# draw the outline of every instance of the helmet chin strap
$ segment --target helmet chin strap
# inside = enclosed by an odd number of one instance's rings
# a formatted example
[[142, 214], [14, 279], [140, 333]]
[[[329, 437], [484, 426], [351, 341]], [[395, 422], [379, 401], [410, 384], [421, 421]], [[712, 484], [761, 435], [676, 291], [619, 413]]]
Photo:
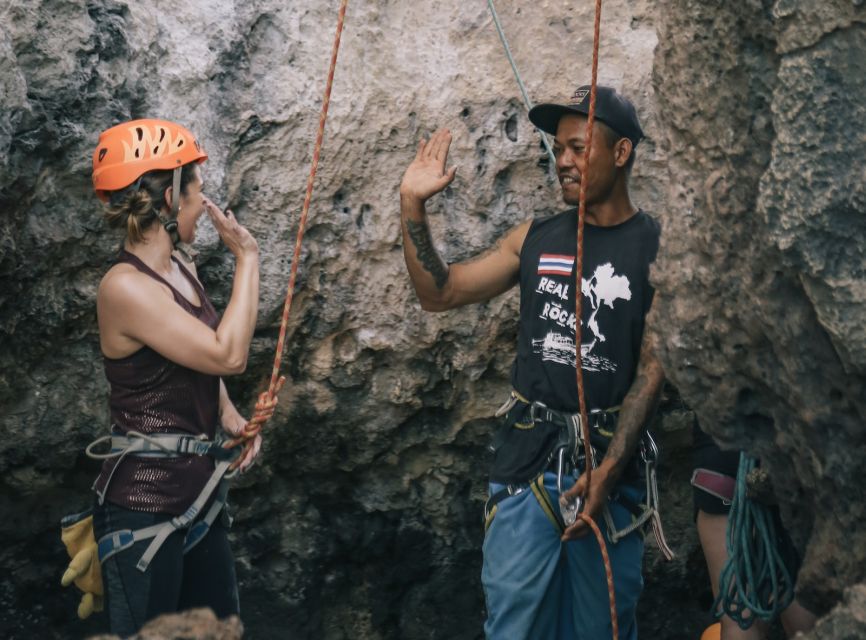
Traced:
[[180, 203], [181, 179], [182, 167], [178, 167], [173, 170], [172, 189], [171, 217], [166, 217], [160, 209], [157, 213], [158, 218], [169, 235], [174, 249], [181, 255], [185, 262], [191, 263], [198, 252], [193, 249], [189, 244], [182, 242], [179, 235], [177, 219], [180, 208]]

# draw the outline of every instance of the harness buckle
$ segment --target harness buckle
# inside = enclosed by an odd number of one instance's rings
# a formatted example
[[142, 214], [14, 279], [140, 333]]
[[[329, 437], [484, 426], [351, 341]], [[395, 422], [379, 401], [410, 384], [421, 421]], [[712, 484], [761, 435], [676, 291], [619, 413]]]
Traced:
[[549, 409], [546, 404], [538, 401], [532, 401], [530, 404], [530, 418], [533, 423], [536, 422], [548, 420], [550, 414]]

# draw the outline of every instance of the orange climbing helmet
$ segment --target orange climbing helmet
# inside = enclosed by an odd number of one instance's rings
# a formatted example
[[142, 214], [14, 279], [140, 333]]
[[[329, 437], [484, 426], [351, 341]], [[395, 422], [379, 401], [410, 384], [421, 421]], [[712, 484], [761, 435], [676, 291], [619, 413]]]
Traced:
[[204, 162], [208, 156], [190, 131], [182, 126], [168, 121], [156, 119], [138, 119], [114, 126], [101, 133], [93, 157], [93, 183], [97, 196], [107, 202], [109, 192], [129, 186], [145, 173], [154, 170], [169, 170], [178, 168], [191, 162]]
[[721, 636], [721, 623], [716, 622], [703, 631], [700, 640], [720, 640]]

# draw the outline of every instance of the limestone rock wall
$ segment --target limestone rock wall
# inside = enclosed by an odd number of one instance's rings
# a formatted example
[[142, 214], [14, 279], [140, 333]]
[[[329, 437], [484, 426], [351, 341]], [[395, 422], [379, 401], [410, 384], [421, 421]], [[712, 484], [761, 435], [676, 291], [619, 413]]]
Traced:
[[653, 82], [671, 180], [662, 255], [655, 271], [660, 293], [659, 308], [665, 328], [664, 357], [670, 377], [697, 412], [704, 427], [719, 439], [757, 454], [770, 471], [788, 528], [805, 555], [799, 587], [802, 598], [818, 611], [825, 611], [841, 597], [842, 589], [866, 578], [866, 543], [860, 481], [866, 449], [866, 410], [863, 320], [866, 316], [866, 182], [863, 178], [866, 155], [858, 125], [866, 107], [866, 10], [860, 2], [747, 1], [718, 5], [687, 0], [660, 1]]
[[[441, 316], [421, 313], [402, 265], [397, 198], [399, 179], [420, 137], [443, 125], [452, 128], [458, 180], [430, 206], [435, 238], [451, 261], [470, 256], [514, 224], [560, 207], [559, 197], [483, 2], [426, 2], [351, 2], [349, 9], [285, 359], [289, 381], [268, 432], [262, 462], [233, 489], [235, 541], [246, 629], [252, 638], [476, 638], [481, 636], [480, 517], [492, 413], [504, 396], [516, 332], [516, 295]], [[785, 517], [801, 549], [811, 540], [801, 579], [804, 598], [823, 611], [838, 601], [844, 587], [865, 579], [858, 480], [864, 448], [863, 146], [857, 124], [864, 108], [863, 3], [748, 0], [724, 4], [682, 0], [609, 0], [604, 7], [601, 81], [621, 88], [636, 101], [647, 133], [633, 176], [634, 200], [659, 215], [666, 230], [656, 278], [668, 374], [709, 431], [727, 444], [760, 453], [773, 474]], [[64, 558], [56, 535], [59, 516], [83, 506], [96, 468], [80, 452], [107, 427], [106, 392], [96, 333], [93, 295], [119, 241], [104, 227], [89, 182], [89, 159], [99, 130], [132, 117], [159, 116], [183, 122], [196, 132], [211, 156], [204, 173], [209, 195], [232, 208], [259, 239], [262, 257], [262, 306], [248, 372], [227, 382], [238, 405], [249, 409], [269, 371], [339, 3], [219, 0], [179, 3], [156, 0], [0, 0], [0, 434], [0, 630], [13, 637], [69, 637], [102, 630], [102, 622], [73, 623], [74, 598], [56, 587]], [[666, 523], [682, 558], [663, 568], [650, 553], [642, 618], [647, 638], [695, 637], [707, 588], [695, 544], [687, 485], [688, 412], [671, 393], [660, 427], [669, 450], [662, 487], [674, 518]], [[587, 3], [541, 0], [533, 4], [501, 3], [501, 16], [531, 94], [536, 100], [566, 97], [589, 76], [592, 7]], [[227, 302], [233, 263], [207, 225], [201, 225], [199, 271], [218, 307]], [[675, 601], [674, 618], [658, 615]]]
[[[482, 506], [492, 414], [505, 397], [515, 334], [516, 295], [445, 315], [422, 314], [405, 273], [399, 236], [398, 184], [420, 137], [443, 125], [454, 132], [452, 161], [460, 167], [455, 185], [430, 205], [434, 235], [450, 260], [479, 252], [512, 225], [562, 206], [536, 133], [530, 125], [484, 2], [353, 2], [349, 7], [289, 335], [285, 368], [290, 379], [269, 430], [261, 465], [236, 485], [234, 532], [246, 628], [253, 638], [475, 638], [481, 634], [483, 602], [479, 580]], [[107, 429], [106, 390], [97, 344], [94, 291], [119, 242], [104, 226], [89, 181], [90, 156], [100, 130], [130, 117], [159, 116], [183, 122], [198, 135], [211, 157], [204, 169], [207, 193], [236, 212], [259, 240], [262, 259], [261, 312], [248, 372], [227, 384], [239, 405], [249, 408], [270, 369], [293, 240], [304, 191], [339, 2], [214, 0], [210, 2], [33, 0], [0, 3], [0, 211], [0, 376], [0, 467], [2, 609], [24, 613], [3, 619], [11, 630], [55, 629], [62, 638], [100, 625], [73, 626], [74, 598], [54, 587], [64, 558], [56, 537], [59, 516], [83, 506], [97, 466], [82, 457], [84, 444]], [[544, 0], [531, 6], [503, 2], [501, 18], [534, 99], [566, 98], [589, 77], [591, 7]], [[665, 166], [656, 151], [650, 70], [656, 38], [649, 2], [608, 2], [602, 80], [626, 89], [641, 107], [651, 139], [643, 146], [635, 183], [638, 198], [648, 209], [661, 210]], [[206, 222], [199, 228], [199, 272], [218, 306], [226, 304], [233, 264]]]

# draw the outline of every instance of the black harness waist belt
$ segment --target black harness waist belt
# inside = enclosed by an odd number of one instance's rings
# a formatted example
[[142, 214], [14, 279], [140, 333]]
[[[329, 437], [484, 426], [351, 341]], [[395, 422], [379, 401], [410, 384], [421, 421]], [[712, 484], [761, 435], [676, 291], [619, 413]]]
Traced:
[[[498, 450], [507, 437], [509, 430], [513, 428], [532, 429], [538, 424], [549, 424], [561, 429], [560, 437], [555, 449], [565, 446], [573, 453], [580, 446], [575, 440], [576, 435], [576, 426], [580, 421], [579, 413], [571, 413], [550, 408], [542, 402], [528, 400], [516, 391], [512, 391], [508, 399], [496, 413], [497, 417], [507, 416], [503, 425], [495, 434], [490, 448], [494, 451]], [[588, 412], [590, 439], [594, 449], [604, 452], [615, 429], [620, 406], [606, 409], [595, 409]]]

